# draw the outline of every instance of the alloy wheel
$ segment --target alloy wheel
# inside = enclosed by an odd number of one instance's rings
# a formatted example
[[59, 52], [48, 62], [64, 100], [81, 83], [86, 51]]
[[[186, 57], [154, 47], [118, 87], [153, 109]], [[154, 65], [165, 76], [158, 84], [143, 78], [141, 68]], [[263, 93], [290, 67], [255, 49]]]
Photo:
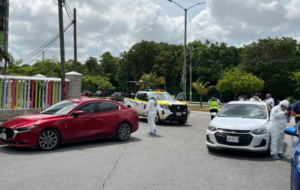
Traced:
[[59, 139], [58, 134], [51, 130], [47, 130], [43, 132], [42, 133], [39, 138], [39, 144], [40, 148], [44, 149], [45, 150], [49, 150], [53, 149], [58, 145]]
[[118, 134], [118, 138], [119, 136], [120, 140], [127, 140], [130, 136], [131, 132], [129, 124], [125, 123], [122, 123], [119, 127]]

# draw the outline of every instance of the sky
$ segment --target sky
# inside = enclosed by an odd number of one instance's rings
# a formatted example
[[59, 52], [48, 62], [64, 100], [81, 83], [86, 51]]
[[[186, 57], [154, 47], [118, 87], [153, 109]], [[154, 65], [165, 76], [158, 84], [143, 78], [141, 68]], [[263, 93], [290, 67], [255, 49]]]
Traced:
[[[165, 42], [173, 44], [183, 44], [184, 38], [184, 10], [175, 4], [165, 0], [66, 0], [71, 9], [76, 8], [77, 12], [77, 34], [78, 60], [83, 63], [90, 57], [99, 57], [108, 50], [115, 56], [119, 56], [120, 52], [129, 50], [134, 44], [144, 40], [159, 42]], [[300, 27], [299, 23], [300, 17], [300, 0], [202, 0], [176, 0], [182, 7], [187, 8], [199, 2], [207, 2], [204, 4], [196, 6], [188, 10], [187, 41], [200, 40], [204, 42], [207, 39], [213, 42], [224, 42], [231, 46], [239, 47], [260, 39], [270, 37], [292, 37], [300, 41]], [[23, 64], [34, 64], [36, 60], [42, 60], [42, 54], [28, 58], [28, 55], [59, 33], [57, 0], [10, 0], [9, 34], [9, 51], [17, 61], [20, 57], [24, 60]], [[73, 25], [65, 33], [65, 41], [66, 61], [74, 58]], [[45, 53], [45, 58], [60, 57], [59, 41], [56, 41]], [[64, 9], [64, 27], [71, 22]]]

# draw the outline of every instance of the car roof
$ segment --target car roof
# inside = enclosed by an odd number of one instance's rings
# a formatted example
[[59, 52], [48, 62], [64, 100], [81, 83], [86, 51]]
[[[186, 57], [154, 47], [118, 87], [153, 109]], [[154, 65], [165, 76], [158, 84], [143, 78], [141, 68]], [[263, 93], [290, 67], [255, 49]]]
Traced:
[[151, 93], [149, 92], [154, 93], [169, 93], [165, 91], [164, 92], [156, 91], [138, 91], [138, 93]]
[[261, 102], [247, 101], [232, 101], [227, 103], [228, 104], [238, 104], [253, 105], [267, 105], [266, 102]]
[[117, 102], [106, 99], [102, 99], [92, 98], [94, 99], [90, 98], [85, 98], [81, 99], [70, 99], [67, 101], [71, 101], [81, 103], [91, 102], [98, 101], [102, 101], [115, 103]]

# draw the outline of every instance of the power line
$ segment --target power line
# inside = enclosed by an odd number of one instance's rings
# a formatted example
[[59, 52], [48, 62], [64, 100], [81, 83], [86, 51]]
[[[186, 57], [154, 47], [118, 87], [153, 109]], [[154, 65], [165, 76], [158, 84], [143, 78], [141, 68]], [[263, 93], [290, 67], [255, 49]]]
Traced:
[[71, 10], [66, 0], [64, 1], [65, 7], [65, 9], [70, 20], [73, 21], [74, 16], [73, 15]]
[[55, 1], [56, 0], [53, 0], [54, 3], [58, 5], [57, 1], [56, 3]]
[[[59, 34], [58, 34], [56, 35], [55, 36], [55, 37], [51, 39], [43, 45], [36, 50], [31, 53], [25, 57], [26, 58], [22, 60], [24, 61], [30, 59], [35, 56], [36, 56], [35, 58], [28, 63], [31, 63], [33, 61], [42, 54], [42, 52], [47, 50], [48, 49], [56, 42], [59, 37]], [[73, 22], [71, 22], [64, 28], [64, 32], [69, 28], [72, 26]], [[39, 55], [37, 56], [35, 55]]]

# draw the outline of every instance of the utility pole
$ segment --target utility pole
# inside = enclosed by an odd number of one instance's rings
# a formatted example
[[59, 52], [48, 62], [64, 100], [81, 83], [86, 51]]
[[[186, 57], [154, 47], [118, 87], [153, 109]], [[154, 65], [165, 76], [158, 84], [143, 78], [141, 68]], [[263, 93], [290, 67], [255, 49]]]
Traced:
[[192, 49], [190, 46], [190, 105], [192, 102]]
[[63, 12], [64, 0], [58, 0], [58, 4], [59, 18], [59, 24], [60, 42], [60, 47], [61, 65], [61, 100], [64, 100], [65, 98], [65, 53], [64, 36], [63, 18]]
[[165, 78], [164, 87], [164, 91], [166, 91], [166, 84], [167, 80], [166, 77], [166, 69], [164, 67], [164, 80]]
[[184, 35], [184, 57], [183, 72], [183, 89], [185, 100], [186, 101], [187, 101], [186, 96], [187, 96], [186, 93], [186, 51], [187, 45], [186, 47], [187, 39], [187, 13], [188, 9], [184, 9], [185, 11], [185, 28], [184, 32], [185, 30]]
[[77, 71], [77, 27], [76, 14], [76, 10], [74, 7], [74, 14], [73, 12], [74, 18], [73, 17], [74, 32], [74, 64], [73, 62], [74, 66], [73, 64], [74, 68], [74, 71], [78, 72]]

